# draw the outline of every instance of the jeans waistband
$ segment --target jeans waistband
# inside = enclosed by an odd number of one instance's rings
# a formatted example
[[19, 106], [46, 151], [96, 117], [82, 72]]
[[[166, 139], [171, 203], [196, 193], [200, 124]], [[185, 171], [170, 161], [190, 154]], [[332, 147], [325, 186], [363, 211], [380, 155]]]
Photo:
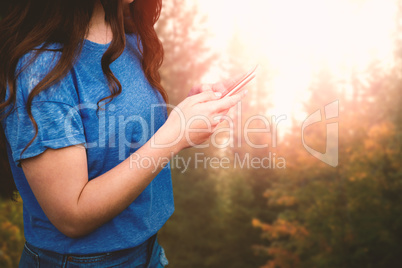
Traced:
[[32, 251], [53, 263], [61, 263], [70, 262], [81, 263], [102, 261], [102, 259], [119, 258], [123, 258], [126, 256], [130, 256], [136, 258], [144, 258], [149, 259], [149, 255], [151, 254], [154, 242], [156, 238], [157, 234], [155, 234], [147, 240], [141, 244], [135, 247], [116, 251], [102, 253], [86, 254], [81, 255], [79, 254], [62, 254], [55, 252], [41, 249], [26, 242], [27, 249]]

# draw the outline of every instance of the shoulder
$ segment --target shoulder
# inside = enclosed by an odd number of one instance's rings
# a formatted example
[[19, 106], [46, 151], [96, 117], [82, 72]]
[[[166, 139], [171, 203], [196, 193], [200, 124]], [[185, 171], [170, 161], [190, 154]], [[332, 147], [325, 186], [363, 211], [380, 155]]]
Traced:
[[127, 44], [133, 44], [137, 45], [137, 44], [139, 40], [139, 36], [137, 34], [133, 33], [127, 33], [125, 34], [126, 38]]
[[36, 47], [21, 57], [18, 63], [17, 68], [17, 72], [21, 72], [22, 75], [28, 76], [33, 74], [37, 75], [46, 74], [52, 70], [60, 58], [61, 54], [61, 49], [60, 45], [54, 44], [50, 44], [45, 47], [40, 46]]
[[141, 49], [142, 51], [142, 43], [139, 35], [138, 35], [134, 33], [126, 33], [126, 47], [137, 54], [140, 58], [142, 54]]
[[[50, 44], [44, 49], [38, 50], [38, 48], [33, 49], [22, 57], [20, 59], [16, 69], [18, 76], [16, 83], [17, 105], [20, 106], [24, 106], [27, 100], [29, 95], [32, 91], [54, 68], [59, 61], [62, 53], [58, 44]], [[34, 99], [35, 102], [46, 101], [61, 102], [70, 105], [74, 105], [77, 100], [74, 96], [75, 89], [73, 76], [71, 70], [67, 74], [60, 79], [54, 84], [47, 87], [37, 95]]]

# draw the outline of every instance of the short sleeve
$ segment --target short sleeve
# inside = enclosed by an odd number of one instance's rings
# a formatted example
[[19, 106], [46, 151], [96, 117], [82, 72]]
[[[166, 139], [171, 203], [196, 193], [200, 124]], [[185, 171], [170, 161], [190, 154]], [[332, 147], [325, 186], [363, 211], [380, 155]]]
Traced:
[[33, 124], [28, 116], [25, 105], [13, 110], [10, 114], [4, 121], [4, 130], [12, 152], [13, 159], [16, 165], [20, 167], [20, 160], [36, 156], [42, 153], [48, 148], [57, 149], [79, 144], [85, 144], [85, 138], [83, 126], [80, 115], [77, 109], [66, 104], [57, 102], [48, 101], [46, 102], [34, 102], [32, 105], [32, 114], [38, 126], [38, 133], [35, 139], [23, 153], [23, 151], [35, 134], [35, 130]]
[[[42, 53], [33, 63], [23, 70], [18, 78], [16, 85], [16, 104], [8, 116], [2, 120], [3, 128], [12, 152], [12, 157], [16, 165], [20, 167], [20, 160], [36, 156], [42, 153], [49, 148], [56, 149], [79, 144], [85, 144], [84, 128], [79, 110], [79, 99], [75, 86], [73, 71], [71, 71], [62, 79], [57, 83], [41, 92], [34, 97], [31, 108], [33, 117], [37, 124], [38, 128], [38, 133], [34, 141], [24, 150], [33, 138], [36, 132], [34, 126], [27, 113], [26, 101], [31, 90], [42, 80], [55, 64], [59, 55], [54, 52], [47, 51]], [[20, 59], [20, 62], [26, 61], [30, 54]]]

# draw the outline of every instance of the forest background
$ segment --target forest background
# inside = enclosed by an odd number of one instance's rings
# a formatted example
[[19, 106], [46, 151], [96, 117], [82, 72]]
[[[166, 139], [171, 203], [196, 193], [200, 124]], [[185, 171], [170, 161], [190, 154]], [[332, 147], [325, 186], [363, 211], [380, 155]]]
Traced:
[[[392, 1], [395, 8], [394, 26], [392, 34], [392, 57], [386, 60], [380, 57], [367, 58], [367, 64], [355, 68], [350, 66], [340, 75], [326, 60], [315, 65], [305, 91], [288, 91], [290, 101], [297, 92], [296, 102], [291, 103], [292, 111], [278, 113], [277, 92], [275, 61], [259, 56], [253, 56], [246, 40], [235, 30], [223, 47], [217, 49], [206, 12], [197, 3], [181, 0], [165, 1], [162, 16], [157, 25], [157, 30], [165, 48], [165, 61], [161, 72], [163, 84], [170, 96], [170, 103], [175, 105], [185, 98], [191, 87], [202, 82], [215, 82], [246, 71], [257, 59], [260, 66], [256, 80], [249, 87], [249, 94], [241, 104], [241, 116], [236, 113], [238, 107], [231, 111], [235, 132], [231, 138], [225, 131], [215, 137], [222, 143], [241, 140], [241, 146], [230, 146], [223, 148], [188, 149], [180, 153], [180, 158], [191, 161], [189, 167], [172, 166], [172, 171], [175, 201], [175, 212], [159, 233], [159, 239], [166, 252], [170, 267], [178, 268], [229, 267], [233, 268], [342, 267], [402, 267], [402, 110], [402, 8], [402, 1]], [[0, 267], [16, 267], [24, 244], [22, 216], [22, 201], [15, 202], [0, 200]], [[233, 164], [237, 159], [266, 159], [271, 166], [218, 168], [214, 165], [196, 165], [196, 154], [206, 157], [226, 158]], [[329, 136], [335, 137], [338, 162], [324, 163], [308, 152], [306, 146], [325, 154]], [[336, 104], [337, 116], [327, 121], [323, 120], [302, 129], [305, 118], [319, 110], [325, 115], [325, 106]], [[244, 128], [266, 128], [263, 118], [271, 119], [286, 115], [286, 120], [277, 124], [279, 129], [274, 129], [274, 124], [269, 124], [269, 131], [244, 134]], [[290, 44], [287, 55], [278, 54], [278, 59], [299, 56], [290, 49], [298, 42]], [[337, 133], [326, 132], [329, 124], [338, 126]], [[246, 137], [255, 145], [269, 145], [263, 149], [246, 142]], [[292, 27], [299, 31], [296, 20], [290, 19]], [[255, 116], [260, 117], [246, 126], [247, 120]], [[289, 106], [286, 98], [278, 105]], [[296, 88], [298, 79], [288, 75], [288, 81], [296, 79]], [[372, 18], [375, 22], [377, 18], [374, 13]]]

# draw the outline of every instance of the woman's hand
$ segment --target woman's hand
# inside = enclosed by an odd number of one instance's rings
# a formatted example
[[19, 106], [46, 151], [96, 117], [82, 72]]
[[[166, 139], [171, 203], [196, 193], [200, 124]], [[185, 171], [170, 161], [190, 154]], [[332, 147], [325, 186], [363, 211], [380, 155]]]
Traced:
[[172, 111], [166, 122], [161, 129], [162, 134], [159, 135], [158, 144], [168, 145], [178, 152], [183, 149], [200, 144], [207, 140], [215, 131], [219, 123], [223, 121], [222, 117], [226, 115], [230, 108], [234, 106], [245, 96], [246, 92], [244, 92], [222, 99], [220, 91], [207, 90], [198, 94], [190, 96], [183, 101], [176, 107]]
[[187, 97], [189, 97], [201, 93], [209, 91], [224, 93], [229, 86], [233, 84], [236, 80], [236, 79], [242, 77], [240, 76], [239, 76], [234, 79], [232, 79], [224, 80], [224, 81], [212, 84], [203, 84], [195, 86], [189, 92]]

